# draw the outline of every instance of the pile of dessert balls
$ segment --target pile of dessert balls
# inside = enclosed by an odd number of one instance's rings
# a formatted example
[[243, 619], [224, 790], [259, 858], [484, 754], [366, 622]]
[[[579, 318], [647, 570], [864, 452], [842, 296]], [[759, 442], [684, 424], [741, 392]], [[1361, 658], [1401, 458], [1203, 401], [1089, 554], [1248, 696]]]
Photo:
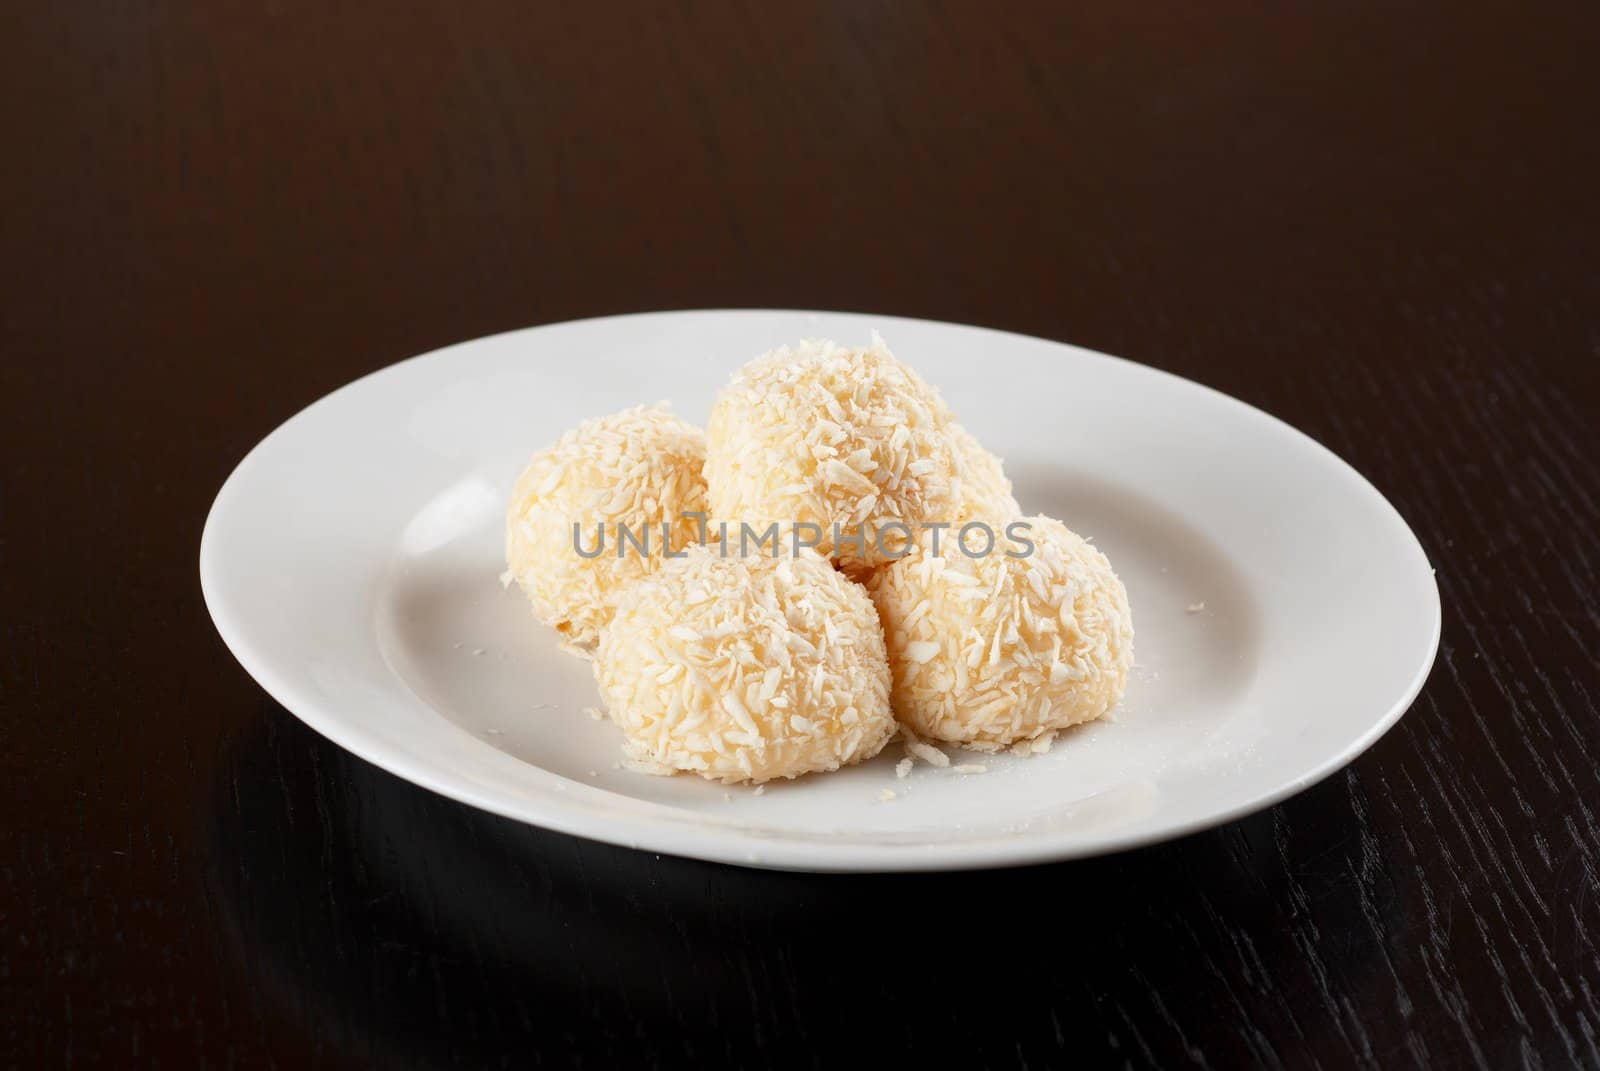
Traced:
[[687, 771], [721, 782], [759, 782], [836, 769], [874, 757], [896, 734], [978, 750], [1043, 751], [1059, 730], [1101, 717], [1120, 700], [1134, 656], [1127, 593], [1104, 555], [1057, 520], [1023, 515], [999, 461], [963, 429], [939, 395], [875, 336], [864, 349], [816, 340], [774, 350], [741, 368], [717, 398], [705, 433], [656, 406], [585, 421], [535, 456], [515, 484], [506, 520], [509, 573], [568, 649], [591, 658], [606, 710], [624, 734], [627, 764], [655, 772]]

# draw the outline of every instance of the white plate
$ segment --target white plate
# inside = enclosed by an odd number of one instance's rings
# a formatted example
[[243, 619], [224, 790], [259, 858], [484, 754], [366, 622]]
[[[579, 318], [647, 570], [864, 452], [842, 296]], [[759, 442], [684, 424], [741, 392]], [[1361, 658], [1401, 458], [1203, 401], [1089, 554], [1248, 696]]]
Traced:
[[[1424, 682], [1436, 651], [1441, 613], [1431, 567], [1411, 531], [1371, 484], [1311, 439], [1243, 403], [1169, 374], [1061, 344], [978, 328], [879, 316], [772, 311], [706, 311], [626, 316], [553, 325], [464, 343], [392, 366], [337, 391], [283, 424], [247, 456], [218, 494], [203, 536], [199, 564], [206, 603], [226, 644], [266, 691], [320, 733], [396, 775], [480, 808], [573, 834], [660, 852], [749, 865], [805, 870], [902, 870], [982, 867], [1069, 858], [1140, 845], [1217, 824], [1283, 799], [1351, 761], [1401, 716]], [[715, 392], [737, 365], [772, 346], [812, 335], [863, 343], [873, 328], [943, 393], [970, 429], [1004, 459], [1025, 510], [1055, 515], [1099, 544], [1125, 580], [1135, 616], [1137, 667], [1116, 718], [1066, 734], [1046, 756], [982, 758], [988, 773], [960, 775], [919, 764], [909, 779], [895, 780], [898, 744], [865, 766], [753, 790], [618, 769], [618, 730], [585, 714], [598, 701], [588, 664], [560, 652], [515, 590], [501, 590], [503, 506], [526, 457], [582, 418], [668, 398], [685, 418], [703, 422]]]

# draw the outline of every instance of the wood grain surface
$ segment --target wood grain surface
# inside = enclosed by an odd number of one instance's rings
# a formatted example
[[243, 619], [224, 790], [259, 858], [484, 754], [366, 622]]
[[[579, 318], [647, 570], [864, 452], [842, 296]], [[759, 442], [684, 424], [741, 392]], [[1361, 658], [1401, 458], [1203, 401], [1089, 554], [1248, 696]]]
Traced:
[[[929, 4], [157, 3], [7, 4], [0, 44], [0, 1061], [12, 1066], [840, 1066], [854, 1056], [975, 1066], [1600, 1067], [1600, 442], [1600, 8], [1593, 4]], [[830, 307], [966, 321], [1059, 338], [1175, 371], [1264, 407], [1335, 449], [1391, 498], [1431, 554], [1444, 602], [1444, 646], [1413, 712], [1351, 768], [1269, 812], [1167, 845], [1088, 862], [982, 875], [828, 878], [748, 872], [581, 842], [481, 814], [406, 784], [332, 747], [264, 696], [223, 649], [200, 602], [195, 554], [209, 500], [248, 447], [297, 409], [356, 376], [432, 347], [504, 329], [597, 314], [698, 306]]]

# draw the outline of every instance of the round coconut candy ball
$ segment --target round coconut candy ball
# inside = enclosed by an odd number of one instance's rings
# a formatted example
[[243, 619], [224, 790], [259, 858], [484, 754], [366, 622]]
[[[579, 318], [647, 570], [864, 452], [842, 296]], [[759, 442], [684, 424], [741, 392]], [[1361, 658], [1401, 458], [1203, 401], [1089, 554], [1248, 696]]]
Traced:
[[890, 676], [878, 617], [864, 589], [839, 574], [826, 559], [808, 549], [795, 556], [721, 557], [717, 547], [695, 546], [625, 592], [598, 647], [594, 671], [611, 718], [624, 730], [626, 756], [648, 770], [693, 772], [723, 782], [757, 782], [837, 769], [875, 756], [897, 730], [889, 705]]
[[[628, 585], [660, 567], [666, 550], [677, 551], [699, 540], [699, 522], [682, 514], [705, 512], [704, 433], [659, 407], [639, 407], [583, 422], [533, 457], [515, 484], [506, 518], [506, 549], [509, 570], [529, 598], [537, 618], [559, 631], [569, 646], [583, 653], [591, 650], [611, 616], [617, 595]], [[620, 530], [624, 524], [632, 538], [625, 541]]]
[[[919, 735], [983, 750], [998, 749], [1101, 717], [1121, 699], [1133, 658], [1133, 629], [1125, 589], [1103, 554], [1058, 521], [1038, 515], [1021, 521], [1030, 527], [998, 528], [992, 553], [970, 558], [960, 547], [958, 530], [944, 531], [936, 554], [928, 532], [905, 558], [876, 571], [868, 585], [884, 626], [893, 677], [895, 715]], [[984, 549], [985, 537], [974, 529], [965, 544], [973, 553]], [[1028, 554], [1025, 544], [1007, 538], [1008, 532], [1032, 542]]]
[[901, 550], [923, 520], [949, 520], [953, 507], [954, 462], [948, 412], [935, 391], [892, 355], [877, 335], [867, 348], [844, 348], [830, 341], [808, 341], [765, 354], [740, 369], [719, 396], [709, 422], [706, 472], [712, 516], [734, 523], [780, 523], [817, 540], [818, 551], [834, 559], [875, 565]]
[[1010, 520], [1023, 512], [1014, 496], [1011, 482], [1005, 475], [1001, 459], [983, 447], [980, 442], [961, 425], [952, 423], [950, 433], [955, 463], [954, 497], [956, 504], [952, 515], [957, 522], [976, 519]]

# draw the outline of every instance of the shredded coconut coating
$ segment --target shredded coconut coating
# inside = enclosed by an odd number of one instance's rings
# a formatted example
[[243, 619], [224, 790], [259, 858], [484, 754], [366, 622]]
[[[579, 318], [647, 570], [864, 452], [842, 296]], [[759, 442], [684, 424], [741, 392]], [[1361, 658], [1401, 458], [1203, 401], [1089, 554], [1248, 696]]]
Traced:
[[[935, 391], [893, 355], [877, 335], [866, 348], [846, 348], [822, 339], [774, 350], [741, 368], [718, 397], [709, 422], [706, 472], [712, 516], [734, 523], [814, 524], [822, 528], [818, 551], [837, 560], [876, 565], [903, 549], [906, 538], [895, 522], [907, 525], [913, 533], [923, 521], [950, 519], [955, 505], [955, 469], [949, 412]], [[832, 537], [835, 523], [845, 536], [864, 535], [865, 548]], [[886, 553], [880, 555], [875, 534], [882, 528]]]
[[1029, 557], [1010, 558], [1001, 550], [981, 558], [967, 558], [951, 539], [940, 540], [939, 555], [933, 556], [928, 538], [921, 538], [908, 556], [875, 572], [868, 585], [885, 629], [893, 680], [894, 714], [918, 735], [979, 750], [995, 750], [1101, 717], [1121, 699], [1133, 660], [1133, 628], [1125, 589], [1103, 554], [1058, 521], [1038, 515], [1027, 519], [1035, 549]]
[[1008, 521], [1021, 515], [1022, 509], [1014, 497], [1011, 481], [1005, 476], [1001, 459], [983, 447], [979, 441], [961, 425], [952, 423], [949, 431], [955, 464], [954, 496], [956, 504], [952, 520], [958, 523], [973, 520]]
[[692, 772], [721, 782], [757, 782], [837, 769], [875, 756], [897, 730], [889, 704], [890, 675], [878, 616], [864, 589], [843, 577], [820, 555], [805, 549], [797, 556], [720, 557], [716, 546], [695, 546], [625, 592], [598, 646], [594, 669], [606, 706], [626, 737], [625, 754], [634, 762]]
[[[562, 634], [565, 643], [580, 653], [592, 650], [613, 612], [617, 596], [633, 582], [657, 570], [664, 559], [661, 544], [665, 522], [673, 552], [698, 541], [699, 524], [681, 514], [706, 511], [703, 432], [659, 407], [639, 407], [583, 422], [534, 456], [515, 484], [507, 512], [506, 551], [509, 570], [529, 598], [536, 616]], [[648, 555], [629, 542], [617, 556], [617, 534], [620, 523], [636, 534], [648, 531]], [[598, 525], [603, 526], [605, 546], [599, 557], [584, 558], [573, 544], [573, 523], [580, 525], [580, 544], [586, 552], [595, 549]]]

